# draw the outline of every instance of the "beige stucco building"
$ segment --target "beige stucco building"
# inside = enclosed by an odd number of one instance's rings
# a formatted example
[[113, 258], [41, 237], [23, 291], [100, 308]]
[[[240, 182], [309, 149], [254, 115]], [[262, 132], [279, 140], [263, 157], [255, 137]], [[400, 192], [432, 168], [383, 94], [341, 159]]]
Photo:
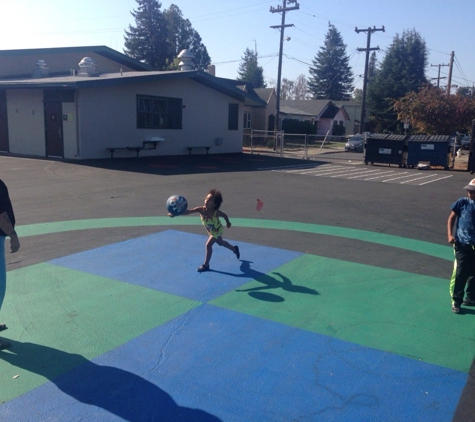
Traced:
[[249, 105], [261, 106], [266, 104], [251, 90], [238, 89], [235, 81], [219, 78], [201, 70], [185, 70], [162, 72], [152, 71], [145, 65], [106, 47], [71, 47], [73, 48], [0, 51], [0, 151], [4, 153], [77, 159], [92, 159], [123, 156], [146, 155], [176, 155], [201, 152], [218, 153], [242, 152], [244, 106]]

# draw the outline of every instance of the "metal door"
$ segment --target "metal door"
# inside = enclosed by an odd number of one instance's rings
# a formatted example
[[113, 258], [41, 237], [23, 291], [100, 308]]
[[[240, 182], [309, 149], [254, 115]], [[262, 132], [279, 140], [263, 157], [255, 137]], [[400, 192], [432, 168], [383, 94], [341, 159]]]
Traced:
[[7, 112], [6, 95], [6, 90], [0, 90], [0, 152], [9, 152], [8, 124]]
[[63, 157], [64, 153], [63, 135], [62, 114], [62, 103], [58, 101], [44, 101], [45, 119], [45, 126], [46, 148], [46, 155], [54, 157]]

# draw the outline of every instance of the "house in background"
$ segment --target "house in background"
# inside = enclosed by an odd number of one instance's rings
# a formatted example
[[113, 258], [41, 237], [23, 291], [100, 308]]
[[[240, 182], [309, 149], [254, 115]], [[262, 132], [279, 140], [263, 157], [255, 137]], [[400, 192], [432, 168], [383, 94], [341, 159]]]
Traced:
[[148, 66], [105, 46], [0, 51], [0, 152], [74, 159], [108, 158], [113, 148], [115, 156], [132, 156], [149, 139], [157, 149], [140, 149], [140, 155], [176, 155], [199, 152], [202, 147], [210, 148], [209, 153], [242, 152], [244, 106], [265, 107], [266, 103], [251, 89], [243, 89], [237, 86], [237, 81], [217, 77], [204, 71], [192, 69], [190, 55], [185, 53], [181, 58], [181, 71], [152, 71]]
[[[332, 101], [338, 107], [344, 107], [347, 114], [350, 120], [345, 121], [344, 125], [346, 130], [346, 135], [351, 135], [359, 133], [361, 114], [361, 107], [362, 105], [360, 101], [348, 101]], [[365, 126], [367, 123], [367, 115], [365, 121]]]
[[302, 121], [308, 121], [316, 126], [316, 134], [321, 135], [332, 134], [332, 129], [335, 124], [344, 125], [350, 119], [344, 107], [338, 107], [330, 100], [281, 100], [280, 113], [282, 120], [286, 118]]
[[[245, 135], [250, 135], [251, 130], [264, 131], [274, 131], [274, 122], [276, 106], [276, 93], [274, 88], [256, 88], [252, 91], [263, 101], [265, 105], [245, 105], [244, 108], [243, 127]], [[249, 87], [246, 88], [242, 87], [244, 89], [249, 89]]]

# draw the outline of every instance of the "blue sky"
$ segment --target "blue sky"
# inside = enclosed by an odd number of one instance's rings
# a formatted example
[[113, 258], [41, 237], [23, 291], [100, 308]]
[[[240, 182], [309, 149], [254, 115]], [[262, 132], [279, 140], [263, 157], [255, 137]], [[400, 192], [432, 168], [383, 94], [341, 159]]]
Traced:
[[[429, 63], [426, 74], [428, 78], [437, 78], [439, 64], [449, 65], [451, 51], [455, 52], [452, 83], [461, 86], [475, 86], [475, 60], [473, 52], [474, 30], [471, 21], [475, 13], [475, 2], [467, 0], [411, 0], [363, 0], [359, 2], [352, 0], [321, 1], [317, 0], [300, 0], [300, 9], [286, 13], [286, 23], [295, 25], [285, 29], [285, 35], [291, 38], [284, 43], [282, 78], [295, 79], [301, 74], [308, 76], [308, 67], [323, 43], [330, 21], [339, 30], [347, 47], [350, 63], [355, 75], [355, 86], [361, 88], [364, 65], [364, 54], [356, 49], [366, 47], [366, 33], [355, 33], [355, 28], [385, 27], [385, 32], [373, 32], [371, 46], [379, 46], [378, 59], [382, 60], [385, 52], [396, 34], [400, 34], [407, 29], [416, 29], [425, 40], [429, 53]], [[53, 47], [103, 45], [123, 52], [124, 29], [136, 24], [130, 12], [138, 6], [135, 0], [93, 0], [69, 1], [49, 0], [45, 2], [29, 0], [1, 3], [0, 10], [0, 50]], [[255, 0], [177, 0], [161, 2], [163, 10], [175, 3], [200, 35], [216, 68], [216, 76], [236, 79], [239, 64], [246, 48], [257, 49], [260, 65], [268, 82], [276, 81], [280, 35], [279, 30], [269, 27], [281, 24], [281, 14], [270, 12], [270, 8], [282, 6], [282, 0], [265, 1]], [[449, 66], [442, 66], [441, 77], [447, 77]], [[448, 79], [441, 79], [440, 84], [445, 85]]]

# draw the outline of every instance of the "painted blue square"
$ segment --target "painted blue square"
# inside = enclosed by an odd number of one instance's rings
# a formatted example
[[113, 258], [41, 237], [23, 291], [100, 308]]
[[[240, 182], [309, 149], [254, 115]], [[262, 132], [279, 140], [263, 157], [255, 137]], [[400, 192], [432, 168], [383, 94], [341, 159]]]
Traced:
[[50, 261], [49, 263], [88, 273], [154, 289], [195, 300], [206, 302], [233, 290], [259, 276], [268, 272], [302, 255], [301, 253], [240, 242], [227, 241], [240, 247], [241, 259], [237, 260], [235, 255], [228, 249], [214, 245], [210, 271], [197, 274], [196, 269], [204, 260], [206, 236], [171, 230], [165, 231], [86, 251]]
[[[466, 379], [466, 374], [385, 352], [370, 349], [347, 342], [210, 305], [203, 305], [150, 331], [91, 361], [85, 359], [81, 365], [20, 397], [2, 405], [2, 418], [18, 421], [45, 420], [71, 421], [80, 415], [82, 420], [107, 422], [120, 420], [135, 421], [196, 421], [217, 422], [266, 421], [270, 422], [307, 421], [430, 421], [435, 422], [450, 421]], [[62, 351], [51, 351], [60, 358]]]

